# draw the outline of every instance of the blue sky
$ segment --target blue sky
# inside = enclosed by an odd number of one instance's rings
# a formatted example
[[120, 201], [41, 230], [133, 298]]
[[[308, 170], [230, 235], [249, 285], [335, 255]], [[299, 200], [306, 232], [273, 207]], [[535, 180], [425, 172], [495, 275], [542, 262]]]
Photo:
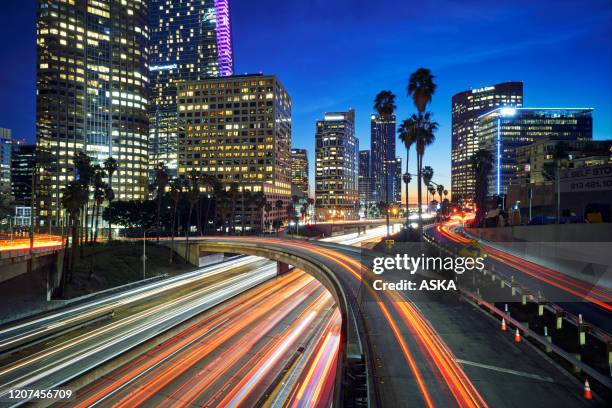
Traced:
[[[293, 145], [308, 149], [311, 161], [314, 155], [314, 126], [325, 111], [356, 109], [358, 135], [362, 149], [369, 148], [369, 117], [375, 93], [388, 88], [398, 95], [398, 118], [405, 118], [415, 110], [404, 91], [409, 74], [421, 66], [430, 68], [436, 76], [438, 88], [430, 108], [440, 125], [436, 142], [426, 153], [425, 162], [434, 168], [436, 180], [450, 188], [450, 107], [452, 94], [463, 90], [509, 80], [524, 80], [525, 107], [594, 107], [594, 134], [597, 139], [612, 138], [612, 4], [609, 0], [461, 1], [321, 0], [284, 1], [280, 0], [233, 0], [232, 4], [236, 73], [257, 72], [276, 74], [293, 98]], [[33, 141], [35, 130], [35, 11], [34, 0], [4, 2], [5, 13], [0, 16], [0, 34], [3, 60], [0, 72], [0, 127], [12, 127], [15, 136]], [[405, 151], [398, 148], [400, 157], [405, 158]]]

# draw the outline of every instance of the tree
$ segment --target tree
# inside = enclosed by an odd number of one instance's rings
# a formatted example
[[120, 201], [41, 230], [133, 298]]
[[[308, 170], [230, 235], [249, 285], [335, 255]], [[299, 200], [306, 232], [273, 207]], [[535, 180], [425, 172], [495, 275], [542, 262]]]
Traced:
[[426, 146], [432, 143], [435, 139], [434, 133], [437, 128], [437, 123], [432, 121], [430, 113], [425, 113], [425, 109], [431, 101], [436, 89], [436, 85], [434, 82], [434, 77], [429, 69], [423, 68], [419, 68], [410, 75], [407, 91], [408, 96], [412, 97], [413, 102], [418, 112], [418, 125], [416, 145], [417, 155], [418, 200], [419, 204], [418, 211], [420, 219], [422, 212], [422, 199], [421, 178], [422, 162]]
[[[272, 210], [272, 204], [268, 201], [266, 201], [264, 205], [264, 210], [266, 215], [266, 219], [269, 220], [269, 215]], [[262, 217], [262, 233], [263, 231], [263, 222], [264, 222]], [[270, 222], [265, 222], [268, 223]]]
[[0, 186], [0, 221], [3, 221], [9, 218], [13, 215], [14, 207], [13, 198], [11, 195], [10, 187], [6, 186]]
[[199, 203], [201, 191], [200, 193], [199, 177], [198, 173], [194, 169], [189, 175], [189, 191], [188, 195], [189, 207], [187, 220], [186, 243], [186, 253], [185, 258], [187, 263], [189, 259], [188, 255], [189, 253], [189, 235], [191, 231], [191, 225], [193, 209]]
[[406, 149], [406, 171], [403, 178], [406, 188], [406, 217], [409, 217], [409, 184], [411, 181], [411, 176], [409, 170], [409, 162], [410, 150], [412, 146], [416, 141], [418, 137], [418, 127], [419, 121], [417, 116], [413, 114], [409, 119], [405, 119], [400, 125], [398, 131], [400, 141], [403, 143]]
[[260, 229], [263, 234], [264, 228], [264, 211], [267, 212], [266, 207], [268, 204], [265, 195], [262, 191], [258, 191], [253, 194], [251, 198], [251, 202], [254, 207], [259, 210], [260, 216], [261, 216], [260, 221]]
[[422, 213], [422, 183], [421, 183], [423, 176], [423, 160], [426, 147], [432, 144], [435, 140], [434, 132], [437, 130], [438, 126], [437, 122], [431, 120], [430, 112], [426, 112], [420, 120], [420, 124], [416, 143], [417, 163], [417, 169], [418, 187], [417, 185], [419, 220]]
[[440, 202], [441, 204], [443, 201], [443, 194], [445, 190], [443, 185], [442, 184], [438, 184], [437, 187], [437, 192], [439, 196]]
[[[283, 201], [279, 199], [275, 201], [275, 209], [278, 211], [282, 210], [283, 206]], [[273, 223], [273, 227], [277, 230], [277, 234], [278, 232], [278, 230], [282, 224], [282, 222], [280, 219], [276, 219]], [[275, 227], [274, 227], [275, 225], [279, 225]]]
[[426, 68], [419, 68], [410, 75], [409, 82], [407, 89], [407, 94], [412, 97], [413, 102], [419, 113], [421, 116], [425, 111], [426, 107], [431, 101], [437, 87], [433, 80], [436, 77], [432, 75], [430, 70]]
[[159, 238], [161, 217], [161, 207], [164, 194], [167, 184], [168, 186], [169, 179], [167, 166], [162, 162], [157, 164], [155, 171], [155, 178], [153, 186], [152, 186], [156, 193], [155, 196], [157, 203], [156, 223], [157, 229], [157, 242], [159, 242]]
[[[396, 96], [390, 91], [381, 91], [376, 96], [374, 102], [374, 107], [381, 119], [386, 120], [392, 116], [396, 108], [395, 100]], [[388, 169], [390, 161], [394, 159], [394, 157], [389, 157], [388, 151], [385, 151], [385, 156], [383, 159], [385, 202], [389, 205], [389, 182]], [[390, 236], [390, 224], [389, 215], [387, 211], [386, 216], [387, 236]]]
[[96, 170], [92, 163], [93, 159], [82, 151], [78, 151], [73, 158], [73, 162], [75, 170], [75, 178], [81, 185], [85, 191], [88, 197], [83, 204], [84, 210], [83, 208], [84, 215], [82, 218], [83, 227], [81, 233], [81, 240], [88, 241], [87, 218], [89, 210], [89, 193], [91, 184]]
[[[559, 224], [561, 219], [561, 201], [560, 180], [561, 166], [562, 162], [568, 158], [568, 154], [570, 147], [568, 143], [564, 141], [555, 143], [553, 151], [553, 162], [544, 164], [544, 174], [547, 178], [555, 180], [556, 200], [556, 223]], [[555, 175], [551, 177], [551, 173]]]
[[[62, 191], [61, 203], [68, 215], [72, 234], [72, 238], [70, 262], [70, 268], [66, 269], [66, 262], [64, 264], [64, 271], [69, 271], [67, 277], [66, 272], [62, 273], [61, 291], [63, 292], [66, 281], [70, 282], [73, 276], [76, 260], [76, 253], [78, 245], [78, 229], [81, 212], [88, 200], [89, 196], [87, 189], [79, 180], [71, 180]], [[67, 257], [67, 244], [64, 249], [64, 260], [66, 261]]]
[[250, 208], [252, 199], [252, 194], [250, 190], [246, 190], [243, 185], [242, 190], [242, 205], [241, 210], [242, 208], [241, 217], [241, 235], [245, 235], [246, 231], [246, 216], [247, 212]]
[[470, 159], [475, 178], [475, 201], [477, 208], [475, 222], [477, 225], [481, 224], [485, 217], [486, 211], [486, 204], [488, 189], [488, 177], [493, 167], [493, 155], [489, 150], [483, 149], [479, 149]]
[[[109, 204], [114, 200], [115, 196], [114, 192], [112, 188], [112, 179], [114, 174], [118, 168], [117, 160], [112, 157], [108, 157], [104, 162], [103, 166], [105, 170], [108, 177], [108, 187], [112, 193], [105, 192], [105, 197]], [[108, 223], [108, 240], [111, 241], [112, 239], [112, 215], [110, 215]]]
[[433, 178], [434, 172], [433, 168], [429, 166], [424, 166], [422, 170], [422, 174], [423, 184], [425, 185], [426, 189], [426, 201], [427, 207], [429, 210], [429, 195], [431, 192], [431, 182]]

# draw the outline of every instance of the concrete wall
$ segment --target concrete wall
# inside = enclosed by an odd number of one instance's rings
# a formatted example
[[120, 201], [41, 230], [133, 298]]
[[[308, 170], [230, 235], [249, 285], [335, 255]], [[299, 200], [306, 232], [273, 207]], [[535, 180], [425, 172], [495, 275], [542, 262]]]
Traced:
[[596, 286], [612, 288], [612, 224], [567, 224], [563, 225], [524, 226], [497, 228], [473, 228], [467, 229], [468, 234], [475, 238], [481, 239], [492, 246], [511, 253], [522, 258], [551, 268]]

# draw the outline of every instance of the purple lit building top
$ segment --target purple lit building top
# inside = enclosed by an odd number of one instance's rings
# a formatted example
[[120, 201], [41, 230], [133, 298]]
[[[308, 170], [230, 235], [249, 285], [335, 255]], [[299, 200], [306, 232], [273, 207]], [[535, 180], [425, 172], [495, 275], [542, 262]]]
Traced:
[[233, 75], [233, 59], [232, 42], [231, 27], [229, 7], [229, 0], [215, 0], [216, 18], [216, 36], [219, 71], [221, 76], [229, 76]]

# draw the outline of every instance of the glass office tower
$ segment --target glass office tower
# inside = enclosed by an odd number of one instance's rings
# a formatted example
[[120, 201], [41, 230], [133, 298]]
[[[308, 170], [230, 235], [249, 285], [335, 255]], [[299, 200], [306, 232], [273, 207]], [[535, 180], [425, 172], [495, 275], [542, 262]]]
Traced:
[[118, 169], [113, 177], [112, 185], [117, 200], [143, 199], [147, 196], [148, 138], [148, 52], [147, 2], [143, 0], [81, 0], [77, 1], [37, 0], [37, 149], [39, 169], [37, 188], [37, 209], [41, 226], [59, 226], [62, 219], [61, 200], [62, 190], [75, 176], [73, 158], [78, 151], [84, 151], [99, 164], [112, 155], [118, 162]]
[[451, 189], [453, 201], [464, 204], [472, 203], [474, 199], [475, 187], [475, 178], [470, 160], [479, 147], [479, 141], [475, 129], [477, 117], [499, 106], [506, 106], [521, 107], [523, 103], [523, 82], [507, 82], [465, 91], [455, 94], [452, 98], [452, 141], [451, 164]]
[[166, 164], [172, 176], [176, 175], [178, 141], [177, 108], [177, 83], [195, 81], [233, 74], [233, 57], [229, 5], [229, 0], [149, 0], [150, 55], [151, 102], [149, 107], [150, 123], [150, 176], [153, 177], [153, 170], [160, 161]]
[[481, 148], [489, 150], [494, 158], [492, 170], [488, 178], [488, 196], [505, 195], [509, 184], [516, 181], [518, 172], [516, 148], [545, 140], [567, 141], [592, 139], [592, 109], [520, 108], [505, 107], [496, 109], [478, 117], [476, 128]]

